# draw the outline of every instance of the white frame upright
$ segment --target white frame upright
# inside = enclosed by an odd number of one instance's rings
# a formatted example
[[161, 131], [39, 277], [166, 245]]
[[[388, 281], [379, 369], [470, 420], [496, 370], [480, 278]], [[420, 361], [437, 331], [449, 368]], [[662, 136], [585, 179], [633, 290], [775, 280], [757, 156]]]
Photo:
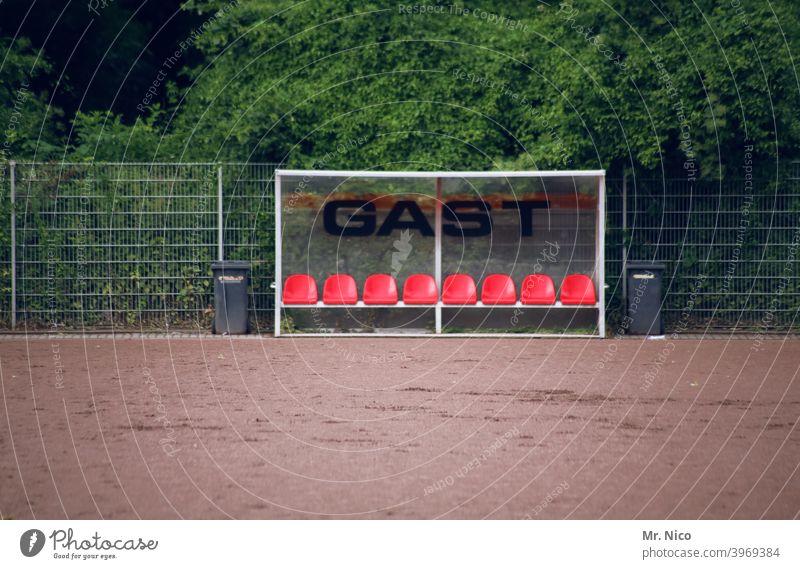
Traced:
[[[275, 278], [274, 337], [285, 335], [296, 337], [326, 337], [330, 336], [353, 337], [474, 337], [530, 338], [547, 337], [570, 338], [606, 338], [605, 287], [605, 170], [525, 171], [470, 172], [464, 171], [361, 171], [276, 169], [274, 174], [275, 224]], [[593, 305], [562, 305], [560, 301], [550, 305], [523, 305], [520, 301], [507, 305], [485, 305], [480, 301], [473, 305], [445, 305], [440, 299], [436, 304], [422, 305], [406, 305], [401, 301], [391, 305], [366, 305], [361, 301], [351, 305], [327, 305], [321, 302], [307, 305], [282, 305], [282, 200], [281, 179], [285, 176], [315, 177], [426, 178], [434, 179], [436, 186], [435, 230], [435, 280], [440, 296], [442, 290], [441, 257], [442, 235], [442, 211], [441, 178], [534, 178], [563, 177], [598, 177], [598, 200], [596, 220], [594, 281], [598, 302]], [[519, 308], [534, 310], [566, 308], [573, 309], [597, 309], [597, 334], [509, 333], [442, 333], [442, 308], [476, 308]], [[345, 309], [352, 308], [435, 308], [435, 333], [418, 333], [344, 332], [281, 334], [282, 312], [284, 308], [298, 309], [311, 308]]]

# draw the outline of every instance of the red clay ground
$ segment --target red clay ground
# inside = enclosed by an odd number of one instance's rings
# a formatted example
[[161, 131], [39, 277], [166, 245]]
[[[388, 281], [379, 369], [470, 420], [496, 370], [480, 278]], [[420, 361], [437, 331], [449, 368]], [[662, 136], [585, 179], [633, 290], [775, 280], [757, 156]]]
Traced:
[[766, 340], [756, 352], [752, 340], [627, 340], [359, 339], [75, 339], [21, 338], [0, 341], [2, 384], [0, 412], [0, 515], [7, 518], [278, 518], [335, 517], [376, 518], [797, 518], [800, 510], [800, 343]]

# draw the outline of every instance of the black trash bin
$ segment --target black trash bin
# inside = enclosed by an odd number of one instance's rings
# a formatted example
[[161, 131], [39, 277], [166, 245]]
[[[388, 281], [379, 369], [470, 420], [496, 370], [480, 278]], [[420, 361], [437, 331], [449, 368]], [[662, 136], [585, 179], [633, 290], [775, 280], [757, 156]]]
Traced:
[[664, 264], [648, 262], [627, 262], [627, 305], [629, 321], [627, 333], [641, 335], [662, 335], [664, 331], [661, 312], [662, 298], [662, 287]]
[[245, 334], [249, 332], [248, 309], [249, 263], [242, 261], [217, 261], [212, 263], [215, 300], [215, 316], [212, 322], [212, 334]]

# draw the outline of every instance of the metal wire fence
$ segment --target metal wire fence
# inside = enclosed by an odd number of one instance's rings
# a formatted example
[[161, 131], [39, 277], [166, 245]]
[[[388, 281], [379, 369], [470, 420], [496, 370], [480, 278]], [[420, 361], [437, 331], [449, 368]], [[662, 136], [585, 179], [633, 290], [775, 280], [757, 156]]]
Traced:
[[[225, 259], [252, 263], [251, 320], [256, 330], [271, 330], [273, 298], [274, 229], [273, 175], [276, 164], [238, 163], [125, 164], [107, 163], [15, 163], [0, 179], [0, 290], [0, 327], [22, 330], [99, 329], [208, 329], [213, 315], [213, 289], [209, 265], [223, 252]], [[608, 312], [611, 326], [623, 314], [624, 266], [629, 259], [658, 261], [666, 263], [664, 313], [668, 331], [725, 329], [797, 332], [800, 303], [800, 273], [798, 263], [800, 236], [800, 175], [775, 183], [740, 180], [689, 182], [682, 180], [608, 180], [606, 259]]]
[[[6, 225], [13, 221], [14, 247], [8, 230], [7, 256], [3, 259], [4, 323], [23, 329], [98, 328], [208, 328], [213, 314], [213, 290], [210, 272], [210, 261], [218, 259], [222, 242], [225, 258], [251, 261], [253, 277], [252, 314], [255, 323], [263, 322], [262, 315], [270, 314], [273, 225], [272, 181], [273, 164], [150, 164], [68, 163], [52, 164], [16, 163], [4, 182], [9, 200], [13, 191], [15, 217], [7, 207]], [[220, 204], [219, 187], [225, 188]]]
[[618, 316], [623, 306], [624, 282], [621, 278], [627, 261], [657, 261], [665, 264], [665, 295], [662, 310], [667, 331], [704, 330], [779, 331], [797, 331], [800, 306], [800, 273], [798, 269], [800, 238], [800, 177], [792, 176], [777, 184], [748, 179], [723, 181], [649, 180], [612, 181], [609, 185], [607, 248], [606, 252], [608, 283], [612, 290], [610, 302]]

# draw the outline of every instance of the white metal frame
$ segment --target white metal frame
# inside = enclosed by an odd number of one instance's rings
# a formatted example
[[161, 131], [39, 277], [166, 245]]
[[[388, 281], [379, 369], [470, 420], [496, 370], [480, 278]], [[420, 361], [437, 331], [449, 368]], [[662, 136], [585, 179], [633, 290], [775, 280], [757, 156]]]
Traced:
[[[274, 336], [286, 335], [296, 337], [436, 337], [543, 338], [547, 337], [570, 338], [605, 338], [606, 330], [604, 265], [605, 261], [605, 170], [527, 171], [468, 172], [464, 171], [381, 171], [299, 170], [275, 169], [275, 293]], [[551, 305], [530, 305], [519, 302], [512, 304], [487, 305], [480, 302], [470, 305], [453, 305], [440, 302], [429, 304], [406, 304], [400, 301], [396, 304], [386, 305], [365, 304], [360, 300], [356, 304], [338, 305], [328, 305], [321, 302], [303, 305], [297, 304], [285, 305], [282, 301], [282, 204], [281, 181], [283, 176], [338, 177], [356, 178], [361, 177], [384, 178], [432, 178], [436, 180], [435, 236], [435, 279], [438, 291], [442, 291], [441, 244], [442, 227], [441, 178], [503, 178], [594, 177], [599, 179], [598, 190], [598, 208], [596, 217], [595, 258], [594, 275], [598, 301], [595, 305], [564, 305], [559, 301]], [[576, 309], [598, 309], [597, 334], [501, 333], [442, 333], [442, 308], [460, 309], [465, 308], [503, 309], [520, 308], [531, 310], [571, 308]], [[345, 332], [285, 334], [281, 332], [282, 311], [287, 308], [298, 309], [400, 308], [435, 308], [435, 333], [419, 333]]]

